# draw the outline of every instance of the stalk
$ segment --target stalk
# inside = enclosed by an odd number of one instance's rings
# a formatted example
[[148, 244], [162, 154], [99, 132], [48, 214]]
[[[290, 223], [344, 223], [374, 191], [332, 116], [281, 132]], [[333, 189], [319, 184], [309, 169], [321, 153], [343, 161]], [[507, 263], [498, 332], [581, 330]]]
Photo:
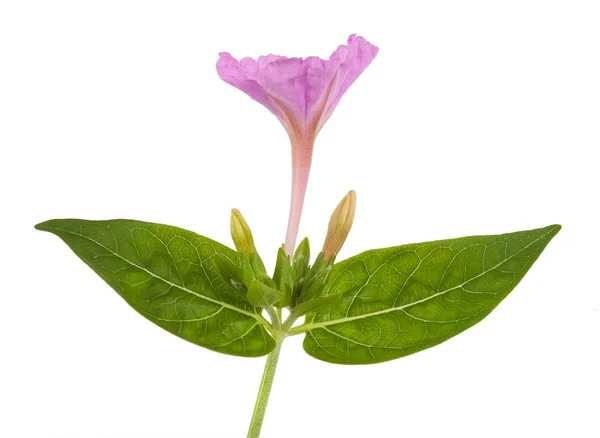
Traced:
[[247, 438], [257, 438], [259, 437], [265, 414], [269, 397], [271, 390], [282, 345], [282, 344], [286, 336], [278, 332], [275, 338], [276, 344], [274, 349], [268, 356], [258, 393], [252, 418], [249, 428]]

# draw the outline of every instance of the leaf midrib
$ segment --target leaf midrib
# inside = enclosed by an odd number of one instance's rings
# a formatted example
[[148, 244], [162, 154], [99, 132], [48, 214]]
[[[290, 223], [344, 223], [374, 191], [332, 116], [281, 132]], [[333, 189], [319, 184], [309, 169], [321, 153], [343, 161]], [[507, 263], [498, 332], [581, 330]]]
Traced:
[[331, 325], [334, 325], [388, 313], [402, 310], [409, 307], [413, 306], [445, 294], [453, 290], [455, 290], [497, 268], [522, 252], [548, 235], [556, 230], [556, 227], [552, 227], [549, 231], [533, 241], [514, 254], [492, 267], [471, 278], [456, 286], [437, 293], [414, 302], [403, 305], [369, 313], [322, 322], [305, 324], [295, 327], [290, 331], [290, 335], [294, 335]]
[[45, 228], [53, 229], [84, 238], [104, 249], [115, 256], [123, 260], [132, 266], [145, 272], [157, 279], [171, 286], [179, 289], [205, 300], [253, 318], [257, 320], [262, 326], [269, 326], [268, 321], [261, 316], [257, 314], [246, 311], [235, 306], [209, 297], [177, 284], [158, 276], [144, 267], [138, 265], [91, 238], [82, 234], [67, 230], [55, 227], [47, 227]]

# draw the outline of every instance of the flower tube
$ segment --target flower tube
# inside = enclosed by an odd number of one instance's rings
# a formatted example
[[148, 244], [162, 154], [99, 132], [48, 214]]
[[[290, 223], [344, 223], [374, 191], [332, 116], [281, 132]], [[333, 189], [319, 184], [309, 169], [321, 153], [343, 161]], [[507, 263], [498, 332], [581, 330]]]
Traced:
[[298, 58], [290, 58], [274, 55], [262, 56], [255, 60], [251, 58], [244, 58], [238, 61], [228, 53], [221, 53], [217, 65], [218, 74], [223, 80], [239, 89], [266, 107], [280, 120], [290, 137], [292, 152], [292, 191], [289, 217], [284, 249], [289, 255], [293, 253], [298, 231], [311, 164], [314, 144], [317, 134], [329, 118], [343, 95], [376, 56], [378, 49], [363, 38], [351, 35], [348, 40], [348, 44], [339, 46], [327, 61], [318, 57]]

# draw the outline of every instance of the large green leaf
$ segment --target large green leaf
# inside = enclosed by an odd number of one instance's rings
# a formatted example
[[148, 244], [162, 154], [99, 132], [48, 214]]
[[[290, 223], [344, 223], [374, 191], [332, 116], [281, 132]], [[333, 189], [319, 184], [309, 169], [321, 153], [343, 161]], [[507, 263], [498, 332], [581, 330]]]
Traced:
[[544, 228], [495, 236], [478, 236], [424, 243], [367, 251], [335, 265], [324, 295], [342, 294], [340, 301], [323, 311], [306, 315], [306, 323], [291, 332], [307, 331], [303, 349], [315, 358], [334, 363], [349, 364], [365, 364], [382, 362], [415, 353], [443, 342], [479, 322], [493, 310], [520, 281], [551, 239], [560, 229], [559, 224]]
[[251, 357], [265, 355], [274, 348], [275, 342], [264, 327], [267, 322], [247, 300], [246, 296], [224, 280], [215, 262], [216, 255], [227, 258], [237, 264], [237, 256], [234, 251], [210, 239], [176, 227], [130, 220], [91, 221], [72, 219], [58, 219], [38, 224], [35, 228], [56, 234], [89, 266], [138, 312], [151, 321], [168, 331], [195, 344], [223, 353]]

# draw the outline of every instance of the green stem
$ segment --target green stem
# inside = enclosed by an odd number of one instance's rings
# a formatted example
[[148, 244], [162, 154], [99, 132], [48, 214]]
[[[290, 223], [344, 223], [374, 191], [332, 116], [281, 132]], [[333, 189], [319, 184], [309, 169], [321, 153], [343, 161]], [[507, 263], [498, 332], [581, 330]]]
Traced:
[[258, 438], [261, 430], [268, 401], [272, 386], [281, 349], [285, 336], [284, 334], [278, 333], [275, 338], [276, 344], [274, 349], [268, 356], [258, 393], [252, 418], [249, 428], [247, 438]]
[[275, 332], [279, 331], [281, 328], [281, 320], [278, 313], [273, 307], [274, 306], [269, 306], [265, 308], [265, 309], [270, 317], [271, 318], [272, 326], [275, 330]]

